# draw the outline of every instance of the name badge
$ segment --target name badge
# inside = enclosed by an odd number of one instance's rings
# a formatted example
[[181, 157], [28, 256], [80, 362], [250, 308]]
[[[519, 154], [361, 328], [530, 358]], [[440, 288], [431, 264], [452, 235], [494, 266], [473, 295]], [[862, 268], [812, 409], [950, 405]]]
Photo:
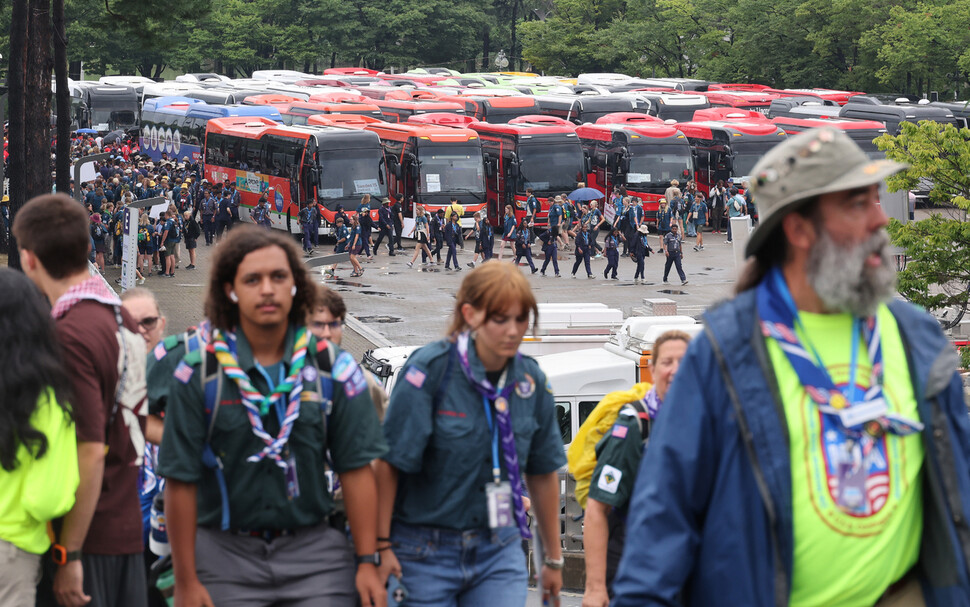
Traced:
[[509, 482], [505, 481], [497, 484], [493, 482], [486, 484], [486, 493], [489, 523], [489, 527], [493, 529], [513, 526], [515, 522], [513, 514], [513, 504], [511, 487]]
[[849, 407], [839, 410], [839, 415], [843, 425], [848, 429], [885, 416], [888, 411], [888, 406], [884, 398], [879, 398], [871, 401], [858, 402]]

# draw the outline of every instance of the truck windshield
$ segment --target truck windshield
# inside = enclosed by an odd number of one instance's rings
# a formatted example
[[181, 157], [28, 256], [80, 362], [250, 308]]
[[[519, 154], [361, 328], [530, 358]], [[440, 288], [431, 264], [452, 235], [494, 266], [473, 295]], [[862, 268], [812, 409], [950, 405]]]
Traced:
[[419, 193], [427, 194], [441, 192], [462, 192], [479, 193], [484, 190], [484, 179], [483, 158], [479, 147], [464, 145], [460, 146], [431, 146], [417, 149], [421, 175], [418, 187]]
[[520, 183], [519, 192], [523, 192], [528, 186], [538, 191], [570, 191], [575, 188], [577, 177], [584, 169], [584, 161], [581, 147], [577, 141], [572, 144], [541, 144], [521, 146], [519, 153]]
[[690, 175], [691, 165], [691, 159], [689, 148], [685, 145], [677, 145], [663, 146], [648, 145], [630, 147], [631, 156], [630, 166], [627, 176], [627, 184], [645, 187], [651, 186], [666, 188], [672, 179], [684, 180], [685, 172]]
[[320, 155], [321, 180], [319, 194], [323, 199], [334, 199], [350, 197], [359, 197], [366, 193], [378, 197], [386, 196], [387, 190], [385, 181], [379, 178], [382, 156], [379, 149], [324, 150]]

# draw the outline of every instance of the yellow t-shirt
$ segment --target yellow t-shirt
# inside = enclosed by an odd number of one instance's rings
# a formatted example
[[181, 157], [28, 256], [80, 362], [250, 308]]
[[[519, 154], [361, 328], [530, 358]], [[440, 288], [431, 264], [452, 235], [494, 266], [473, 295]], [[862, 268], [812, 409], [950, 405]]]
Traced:
[[[923, 522], [922, 469], [924, 453], [919, 433], [903, 437], [888, 434], [879, 442], [870, 458], [863, 514], [850, 514], [840, 509], [835, 498], [838, 482], [838, 461], [835, 454], [844, 440], [834, 424], [823, 419], [815, 403], [808, 397], [785, 354], [774, 340], [766, 337], [770, 358], [779, 383], [790, 439], [794, 541], [794, 560], [790, 606], [795, 607], [823, 606], [828, 607], [873, 605], [889, 585], [901, 577], [917, 562]], [[828, 315], [800, 313], [802, 325], [836, 385], [842, 388], [849, 382], [852, 339], [852, 319], [848, 314]], [[917, 421], [919, 417], [904, 349], [894, 317], [885, 305], [879, 309], [884, 367], [884, 392], [890, 410]], [[865, 341], [860, 336], [856, 387], [866, 390], [870, 382], [870, 364]], [[805, 334], [798, 333], [806, 347]]]

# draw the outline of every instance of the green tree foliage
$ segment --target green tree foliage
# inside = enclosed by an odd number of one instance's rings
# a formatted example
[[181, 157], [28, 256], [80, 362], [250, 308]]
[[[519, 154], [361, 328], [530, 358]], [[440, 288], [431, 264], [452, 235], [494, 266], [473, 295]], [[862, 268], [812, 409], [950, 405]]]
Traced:
[[[899, 292], [908, 299], [935, 313], [945, 326], [955, 325], [965, 315], [970, 297], [970, 223], [940, 213], [923, 220], [902, 224], [894, 220], [889, 228], [893, 244], [903, 249], [909, 261], [899, 275]], [[889, 159], [910, 164], [909, 169], [888, 179], [887, 185], [891, 191], [916, 189], [921, 179], [933, 183], [930, 200], [939, 205], [952, 205], [964, 211], [970, 210], [970, 129], [956, 129], [950, 124], [941, 129], [937, 123], [924, 121], [919, 124], [903, 123], [899, 136], [884, 135], [874, 141]]]
[[855, 90], [884, 90], [918, 93], [934, 90], [965, 93], [970, 66], [970, 0], [895, 0], [891, 2], [872, 2], [868, 0], [557, 0], [549, 19], [522, 24], [525, 57], [538, 69], [567, 74], [596, 71], [623, 71], [630, 74], [703, 78], [723, 82], [755, 82], [780, 87], [822, 86]]

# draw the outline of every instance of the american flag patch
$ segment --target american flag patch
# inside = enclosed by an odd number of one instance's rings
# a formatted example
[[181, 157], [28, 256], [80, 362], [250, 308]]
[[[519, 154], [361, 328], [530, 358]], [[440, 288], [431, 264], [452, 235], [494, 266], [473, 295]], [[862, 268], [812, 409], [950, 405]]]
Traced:
[[188, 364], [183, 359], [179, 364], [172, 375], [183, 384], [187, 384], [192, 377], [194, 370], [192, 366]]
[[612, 436], [623, 439], [627, 436], [628, 428], [625, 426], [619, 425], [615, 425], [612, 430]]
[[426, 374], [415, 367], [411, 367], [405, 375], [405, 380], [417, 389], [421, 389], [426, 378]]
[[161, 360], [166, 354], [166, 349], [163, 342], [159, 342], [156, 346], [153, 351], [154, 357], [155, 355], [156, 360]]

